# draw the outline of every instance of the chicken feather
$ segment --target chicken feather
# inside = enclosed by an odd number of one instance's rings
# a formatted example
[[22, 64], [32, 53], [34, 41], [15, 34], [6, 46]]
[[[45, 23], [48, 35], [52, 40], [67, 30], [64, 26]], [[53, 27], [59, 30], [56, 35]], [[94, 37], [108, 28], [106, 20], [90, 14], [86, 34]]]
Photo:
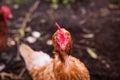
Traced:
[[21, 54], [22, 56], [25, 60], [26, 65], [29, 70], [34, 69], [38, 69], [48, 63], [51, 63], [52, 59], [51, 57], [50, 59], [50, 56], [48, 54], [44, 53], [41, 51], [37, 52], [39, 51], [34, 51], [28, 46], [24, 44], [22, 44], [20, 48], [20, 52], [23, 52]]

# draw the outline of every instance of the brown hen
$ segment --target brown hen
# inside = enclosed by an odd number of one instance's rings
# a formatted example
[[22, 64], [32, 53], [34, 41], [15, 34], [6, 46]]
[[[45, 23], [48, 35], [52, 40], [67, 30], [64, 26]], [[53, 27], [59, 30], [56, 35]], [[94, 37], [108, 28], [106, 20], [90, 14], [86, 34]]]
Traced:
[[54, 34], [52, 38], [54, 49], [53, 54], [54, 52], [54, 58], [51, 58], [48, 54], [44, 53], [41, 50], [40, 52], [32, 50], [30, 47], [24, 44], [23, 43], [20, 47], [20, 52], [25, 61], [26, 65], [28, 70], [32, 76], [33, 80], [90, 80], [89, 72], [83, 63], [79, 60], [74, 57], [71, 56], [70, 53], [72, 45], [72, 41], [70, 33], [65, 29], [63, 28], [61, 29], [59, 25], [56, 22], [56, 27], [57, 25], [58, 29]]

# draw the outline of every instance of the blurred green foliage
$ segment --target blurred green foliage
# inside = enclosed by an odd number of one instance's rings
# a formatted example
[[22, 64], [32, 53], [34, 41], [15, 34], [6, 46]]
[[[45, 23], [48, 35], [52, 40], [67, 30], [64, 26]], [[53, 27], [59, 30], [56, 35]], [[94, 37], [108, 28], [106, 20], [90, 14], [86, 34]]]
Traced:
[[63, 5], [64, 4], [67, 4], [73, 2], [75, 2], [75, 0], [62, 0]]
[[112, 2], [119, 5], [120, 7], [120, 0], [112, 0]]
[[53, 3], [55, 3], [60, 4], [58, 3], [68, 4], [76, 1], [74, 0], [49, 0]]
[[65, 4], [63, 5], [68, 5], [76, 1], [74, 0], [46, 0], [52, 3], [52, 7], [55, 9], [57, 9], [60, 3]]
[[18, 4], [25, 3], [31, 0], [13, 0], [13, 2], [18, 3]]
[[0, 0], [1, 3], [3, 1], [1, 0]]
[[13, 3], [20, 4], [26, 3], [32, 0], [2, 0], [2, 2], [6, 4], [11, 4]]

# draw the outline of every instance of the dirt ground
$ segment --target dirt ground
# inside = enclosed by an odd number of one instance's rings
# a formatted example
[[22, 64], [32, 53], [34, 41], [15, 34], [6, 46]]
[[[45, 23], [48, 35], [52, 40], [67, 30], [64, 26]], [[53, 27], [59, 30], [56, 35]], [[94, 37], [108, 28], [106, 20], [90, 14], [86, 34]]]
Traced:
[[[80, 59], [86, 66], [90, 72], [91, 80], [119, 80], [120, 78], [120, 49], [119, 51], [120, 45], [120, 9], [118, 6], [111, 4], [111, 0], [91, 0], [90, 2], [78, 1], [67, 6], [60, 4], [58, 9], [54, 9], [50, 7], [50, 3], [45, 1], [41, 1], [38, 7], [33, 13], [26, 27], [30, 27], [32, 31], [38, 31], [41, 33], [41, 37], [34, 43], [30, 43], [25, 40], [27, 36], [31, 36], [31, 32], [26, 32], [25, 37], [23, 37], [20, 41], [30, 45], [33, 49], [38, 51], [39, 50], [43, 51], [47, 53], [52, 57], [53, 57], [52, 50], [53, 52], [53, 46], [51, 45], [47, 45], [46, 42], [47, 40], [51, 39], [52, 34], [56, 31], [56, 27], [55, 27], [54, 23], [57, 22], [63, 27], [68, 30], [71, 34], [73, 39], [73, 45], [71, 53], [71, 55], [76, 57]], [[31, 77], [25, 67], [25, 64], [22, 58], [17, 58], [18, 51], [17, 47], [18, 48], [19, 44], [17, 45], [18, 44], [15, 45], [7, 48], [0, 57], [0, 62], [1, 64], [5, 64], [5, 68], [0, 72], [2, 73], [0, 80], [32, 80]], [[8, 5], [11, 7], [12, 11], [14, 17], [9, 24], [9, 33], [10, 33], [9, 37], [13, 38], [15, 35], [14, 31], [18, 30], [21, 26], [20, 26], [25, 18], [25, 14], [28, 12], [29, 8], [33, 5], [36, 0], [32, 0], [28, 2], [23, 4], [20, 4], [18, 9], [16, 9], [12, 6], [15, 6], [15, 2]], [[97, 58], [92, 57], [87, 50], [88, 48], [94, 50], [96, 55], [97, 55]]]

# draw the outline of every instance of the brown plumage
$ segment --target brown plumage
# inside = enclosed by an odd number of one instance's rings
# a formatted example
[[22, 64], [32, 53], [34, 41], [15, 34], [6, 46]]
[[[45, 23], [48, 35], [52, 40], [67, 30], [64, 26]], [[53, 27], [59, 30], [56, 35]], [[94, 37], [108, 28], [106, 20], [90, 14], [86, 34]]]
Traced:
[[5, 6], [1, 6], [3, 7], [0, 7], [0, 53], [3, 51], [7, 44], [7, 43], [8, 29], [6, 23], [11, 17], [12, 15], [9, 8]]
[[20, 52], [24, 59], [28, 70], [29, 70], [31, 75], [32, 75], [33, 80], [90, 80], [89, 72], [88, 71], [84, 64], [79, 60], [74, 57], [73, 58], [70, 54], [70, 52], [72, 45], [72, 41], [71, 36], [69, 32], [63, 28], [61, 29], [57, 23], [56, 24], [58, 27], [58, 29], [54, 34], [52, 38], [54, 49], [53, 54], [54, 52], [54, 57], [53, 59], [49, 57], [50, 56], [42, 52], [38, 52], [34, 51], [28, 46], [24, 44], [23, 43], [20, 47]]

